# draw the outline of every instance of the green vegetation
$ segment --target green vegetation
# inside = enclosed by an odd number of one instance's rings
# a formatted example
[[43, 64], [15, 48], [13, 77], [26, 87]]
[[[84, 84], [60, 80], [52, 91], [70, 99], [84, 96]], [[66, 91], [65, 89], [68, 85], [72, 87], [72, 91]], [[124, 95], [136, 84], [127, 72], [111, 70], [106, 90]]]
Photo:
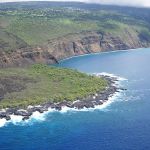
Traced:
[[30, 67], [31, 68], [26, 68], [22, 69], [18, 68], [0, 69], [0, 96], [3, 95], [3, 99], [0, 102], [0, 108], [13, 107], [25, 107], [29, 105], [37, 105], [48, 101], [55, 102], [64, 101], [62, 100], [72, 101], [77, 99], [81, 99], [92, 94], [105, 89], [107, 85], [107, 83], [105, 80], [98, 77], [93, 76], [78, 72], [78, 71], [73, 70], [69, 69], [65, 69], [54, 67], [50, 67], [43, 65], [38, 64]]
[[[80, 3], [42, 2], [27, 2], [25, 3], [7, 3], [1, 4], [0, 9], [0, 33], [4, 33], [0, 37], [0, 49], [8, 51], [11, 50], [11, 51], [19, 47], [31, 46], [40, 45], [44, 44], [48, 42], [48, 40], [64, 36], [67, 34], [80, 32], [85, 31], [98, 31], [107, 33], [111, 33], [120, 36], [124, 36], [127, 29], [130, 30], [130, 34], [136, 34], [143, 38], [150, 39], [150, 16], [149, 18], [150, 9], [123, 7], [110, 6], [96, 5], [92, 4], [92, 5]], [[8, 39], [8, 32], [11, 35]], [[15, 40], [13, 39], [15, 35]]]
[[26, 18], [20, 19], [19, 18], [15, 20], [6, 28], [8, 32], [13, 33], [14, 33], [20, 38], [21, 38], [29, 44], [31, 45], [35, 45], [44, 43], [49, 39], [57, 38], [70, 33], [74, 33], [79, 32], [85, 30], [91, 30], [97, 27], [98, 26], [94, 23], [90, 22], [81, 22], [73, 21], [69, 19], [65, 18], [63, 19], [57, 18], [59, 19], [47, 19], [40, 17], [36, 18], [36, 16], [34, 19], [30, 18]]

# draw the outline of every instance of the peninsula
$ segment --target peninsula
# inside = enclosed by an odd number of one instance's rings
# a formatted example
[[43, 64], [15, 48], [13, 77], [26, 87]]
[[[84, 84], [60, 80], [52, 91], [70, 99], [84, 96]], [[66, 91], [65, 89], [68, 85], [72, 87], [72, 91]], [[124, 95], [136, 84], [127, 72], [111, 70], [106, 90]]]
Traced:
[[42, 113], [50, 108], [56, 109], [57, 110], [61, 110], [64, 105], [71, 108], [81, 109], [85, 107], [88, 108], [93, 108], [97, 105], [101, 105], [108, 100], [108, 98], [114, 94], [114, 93], [119, 91], [120, 89], [114, 85], [114, 84], [117, 79], [112, 77], [107, 76], [103, 76], [99, 77], [94, 75], [89, 75], [74, 70], [62, 68], [52, 67], [40, 64], [36, 64], [31, 66], [27, 68], [9, 68], [1, 69], [0, 72], [0, 118], [5, 118], [10, 121], [10, 115], [20, 115], [24, 117], [23, 119], [27, 119], [31, 116], [33, 112], [38, 111]]

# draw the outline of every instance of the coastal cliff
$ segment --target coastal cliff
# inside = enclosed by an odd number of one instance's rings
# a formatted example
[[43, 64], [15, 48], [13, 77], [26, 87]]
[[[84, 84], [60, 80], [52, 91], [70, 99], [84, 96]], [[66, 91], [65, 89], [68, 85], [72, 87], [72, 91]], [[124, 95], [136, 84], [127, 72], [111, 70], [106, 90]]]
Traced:
[[73, 56], [92, 53], [97, 53], [106, 51], [119, 50], [133, 49], [136, 48], [149, 47], [150, 45], [150, 41], [143, 37], [137, 32], [130, 34], [129, 30], [124, 30], [121, 35], [117, 35], [109, 33], [104, 33], [96, 31], [85, 31], [77, 33], [72, 34], [68, 34], [65, 36], [49, 40], [48, 41], [48, 42], [41, 45], [35, 46], [24, 45], [24, 47], [19, 47], [14, 49], [10, 52], [3, 51], [1, 47], [0, 54], [0, 66], [1, 68], [18, 66], [22, 67], [30, 65], [36, 63], [40, 63], [49, 64], [58, 63], [59, 60]]

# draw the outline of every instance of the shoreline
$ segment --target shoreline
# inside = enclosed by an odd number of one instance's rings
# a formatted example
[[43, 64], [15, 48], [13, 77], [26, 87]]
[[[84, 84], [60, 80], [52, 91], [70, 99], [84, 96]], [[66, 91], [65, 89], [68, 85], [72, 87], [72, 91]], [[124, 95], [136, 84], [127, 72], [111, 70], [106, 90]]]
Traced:
[[7, 121], [11, 121], [14, 116], [20, 117], [20, 121], [24, 121], [30, 119], [34, 113], [38, 112], [36, 113], [42, 114], [48, 112], [50, 111], [48, 110], [61, 111], [65, 108], [68, 110], [70, 109], [75, 110], [82, 110], [86, 108], [87, 109], [97, 109], [95, 108], [101, 106], [105, 105], [105, 103], [109, 102], [109, 99], [113, 97], [116, 94], [127, 89], [120, 87], [119, 82], [121, 79], [121, 78], [116, 76], [105, 73], [100, 73], [96, 74], [93, 74], [93, 75], [104, 78], [106, 81], [107, 79], [108, 84], [107, 88], [102, 92], [98, 92], [80, 100], [76, 100], [72, 102], [68, 101], [58, 102], [60, 103], [47, 102], [47, 103], [35, 106], [29, 106], [25, 109], [15, 108], [9, 108], [1, 110], [0, 111], [0, 120]]
[[[77, 55], [72, 56], [58, 60], [58, 63], [58, 64], [64, 61], [71, 59], [71, 58], [82, 57], [90, 55], [94, 55], [105, 54], [110, 53], [123, 52], [128, 52], [133, 51], [140, 50], [144, 48], [144, 49], [149, 49], [149, 47], [145, 47], [147, 48], [143, 47], [139, 47], [141, 48], [135, 48], [120, 50], [110, 50], [98, 52], [93, 53], [89, 53], [85, 54]], [[55, 64], [51, 64], [53, 65], [57, 64], [57, 63], [53, 63]]]

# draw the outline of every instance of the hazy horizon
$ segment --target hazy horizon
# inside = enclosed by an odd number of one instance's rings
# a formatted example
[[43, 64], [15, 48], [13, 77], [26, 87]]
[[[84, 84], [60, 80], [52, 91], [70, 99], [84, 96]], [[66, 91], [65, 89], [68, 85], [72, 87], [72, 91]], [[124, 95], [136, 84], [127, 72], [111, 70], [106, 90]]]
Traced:
[[0, 0], [0, 2], [19, 2], [34, 1], [51, 1], [62, 2], [66, 2], [64, 1], [69, 2], [78, 2], [93, 3], [101, 4], [112, 5], [127, 6], [143, 7], [150, 7], [150, 1], [148, 0], [132, 0], [134, 1], [126, 0], [100, 0], [102, 1], [98, 0]]

